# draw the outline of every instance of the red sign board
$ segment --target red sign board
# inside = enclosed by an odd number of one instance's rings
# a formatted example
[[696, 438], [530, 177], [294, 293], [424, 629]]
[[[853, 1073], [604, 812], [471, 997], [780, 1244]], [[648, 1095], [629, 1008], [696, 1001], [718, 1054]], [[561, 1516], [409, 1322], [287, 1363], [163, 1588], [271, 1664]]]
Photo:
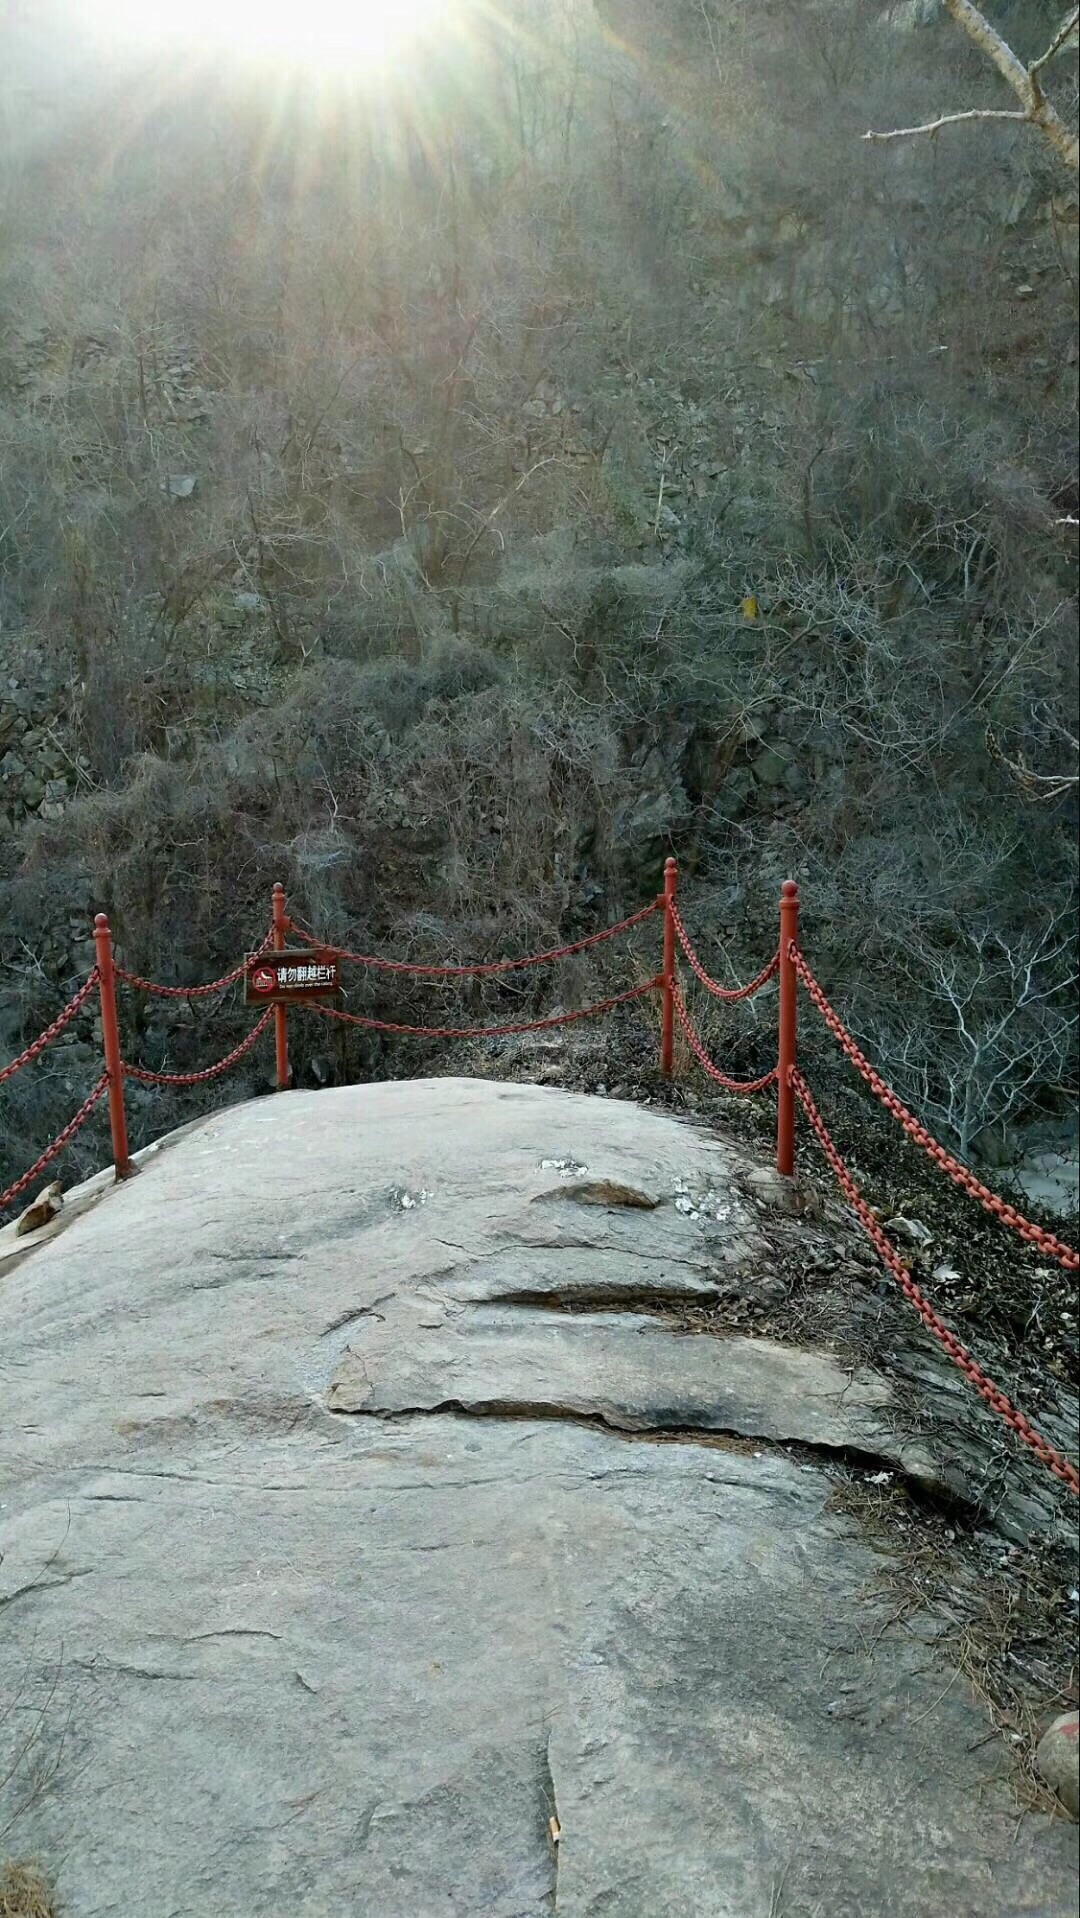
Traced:
[[265, 1006], [321, 998], [339, 993], [341, 989], [338, 958], [334, 953], [320, 949], [270, 951], [248, 962], [245, 979], [245, 1002], [249, 1005]]

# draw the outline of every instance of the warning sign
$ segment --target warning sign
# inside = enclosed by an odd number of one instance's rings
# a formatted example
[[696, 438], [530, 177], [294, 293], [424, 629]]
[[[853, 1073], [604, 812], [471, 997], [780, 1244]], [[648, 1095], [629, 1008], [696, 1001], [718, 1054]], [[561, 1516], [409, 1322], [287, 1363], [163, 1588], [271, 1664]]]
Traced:
[[249, 961], [245, 978], [245, 1000], [247, 1004], [264, 1006], [337, 995], [341, 989], [338, 958], [334, 953], [313, 949], [273, 952]]

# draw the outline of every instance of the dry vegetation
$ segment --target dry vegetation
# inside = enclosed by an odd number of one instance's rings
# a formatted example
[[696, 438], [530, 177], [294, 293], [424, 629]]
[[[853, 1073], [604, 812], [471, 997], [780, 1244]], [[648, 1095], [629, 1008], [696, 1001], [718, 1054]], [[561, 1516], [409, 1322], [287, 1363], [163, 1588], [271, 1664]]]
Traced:
[[54, 1918], [55, 1910], [47, 1880], [35, 1865], [21, 1863], [0, 1863], [0, 1918]]
[[[699, 927], [749, 958], [769, 941], [779, 877], [802, 879], [819, 966], [902, 1089], [966, 1152], [1022, 1121], [1060, 1122], [1076, 1091], [1071, 936], [1075, 896], [1075, 181], [1030, 125], [996, 122], [868, 148], [864, 130], [919, 124], [946, 101], [1001, 106], [1001, 82], [947, 20], [919, 3], [739, 7], [724, 0], [520, 1], [518, 33], [489, 28], [379, 99], [260, 90], [222, 74], [116, 70], [63, 102], [45, 134], [9, 143], [0, 228], [0, 678], [43, 683], [71, 764], [65, 790], [23, 809], [9, 780], [9, 848], [3, 855], [0, 1032], [13, 1043], [52, 1013], [78, 964], [45, 931], [99, 903], [114, 915], [129, 963], [169, 977], [205, 977], [262, 924], [271, 879], [283, 877], [300, 914], [329, 933], [446, 958], [503, 951], [587, 927], [652, 892], [666, 850], [692, 867]], [[15, 1089], [8, 1107], [13, 1168], [72, 1106], [64, 1072]], [[991, 10], [1024, 61], [1035, 60], [1059, 24], [1059, 9], [1032, 0]], [[152, 1063], [207, 1057], [202, 1028], [140, 1034]], [[1067, 45], [1042, 78], [1066, 119], [1074, 111], [1075, 61]], [[388, 1069], [357, 1051], [332, 1070]]]

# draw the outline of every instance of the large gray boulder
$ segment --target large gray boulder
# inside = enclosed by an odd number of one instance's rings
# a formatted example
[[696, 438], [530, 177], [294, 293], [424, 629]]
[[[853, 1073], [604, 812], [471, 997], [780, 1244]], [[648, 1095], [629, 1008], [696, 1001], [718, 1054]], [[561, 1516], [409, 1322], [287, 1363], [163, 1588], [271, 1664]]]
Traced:
[[768, 1266], [772, 1226], [739, 1148], [630, 1105], [525, 1086], [442, 1080], [285, 1095], [236, 1107], [188, 1130], [44, 1245], [0, 1270], [0, 1830], [12, 1854], [41, 1857], [55, 1874], [64, 1918], [665, 1918], [940, 1918], [1056, 1918], [1074, 1908], [1075, 1828], [1039, 1816], [1021, 1820], [988, 1752], [986, 1716], [934, 1650], [932, 1622], [907, 1632], [873, 1594], [883, 1564], [831, 1504], [839, 1479], [891, 1471], [923, 1493], [941, 1482], [936, 1446], [910, 1432], [888, 1379], [819, 1350], [686, 1330], [679, 1317]]

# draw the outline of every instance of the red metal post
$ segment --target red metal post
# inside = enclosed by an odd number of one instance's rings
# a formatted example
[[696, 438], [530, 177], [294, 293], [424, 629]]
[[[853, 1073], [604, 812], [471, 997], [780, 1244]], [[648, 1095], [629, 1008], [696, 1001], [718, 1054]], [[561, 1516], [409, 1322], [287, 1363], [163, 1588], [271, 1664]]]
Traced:
[[676, 936], [673, 910], [676, 900], [678, 880], [678, 866], [673, 856], [665, 861], [662, 901], [664, 912], [662, 985], [662, 1010], [660, 1068], [663, 1076], [670, 1078], [673, 1071], [674, 1049], [674, 997], [676, 954]]
[[798, 945], [799, 919], [799, 893], [797, 884], [789, 880], [782, 884], [780, 907], [778, 1093], [777, 1140], [776, 1169], [785, 1176], [793, 1176], [795, 1167], [795, 1128], [796, 1102], [792, 1079], [797, 1060], [797, 1004], [798, 976], [790, 955], [792, 944]]
[[[289, 1077], [287, 1010], [285, 1005], [279, 1003], [274, 1009], [276, 1072], [277, 1090], [288, 1089]], [[278, 882], [273, 887], [272, 902], [273, 948], [279, 951], [285, 949], [288, 924], [284, 887]]]
[[107, 916], [102, 913], [95, 917], [94, 934], [99, 982], [104, 1058], [108, 1079], [108, 1098], [115, 1176], [119, 1180], [129, 1177], [136, 1171], [129, 1154], [124, 1099], [124, 1078], [117, 1012], [112, 934]]

